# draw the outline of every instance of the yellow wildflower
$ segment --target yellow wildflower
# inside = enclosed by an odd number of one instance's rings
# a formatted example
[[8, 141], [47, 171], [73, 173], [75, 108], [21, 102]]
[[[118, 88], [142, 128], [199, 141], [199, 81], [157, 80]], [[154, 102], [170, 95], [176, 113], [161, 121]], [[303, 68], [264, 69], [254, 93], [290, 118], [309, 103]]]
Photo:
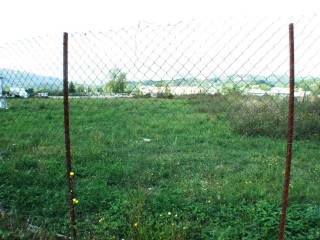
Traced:
[[72, 199], [73, 204], [78, 204], [80, 202], [75, 198]]

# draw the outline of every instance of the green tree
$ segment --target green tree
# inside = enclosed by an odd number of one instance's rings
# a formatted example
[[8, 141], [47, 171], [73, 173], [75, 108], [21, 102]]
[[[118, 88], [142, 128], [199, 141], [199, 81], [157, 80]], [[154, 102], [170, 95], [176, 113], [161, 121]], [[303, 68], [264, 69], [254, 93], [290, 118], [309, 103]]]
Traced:
[[69, 90], [68, 88], [69, 92], [69, 93], [73, 94], [76, 93], [76, 89], [74, 83], [71, 81], [69, 85]]
[[26, 91], [30, 97], [33, 97], [34, 95], [34, 89], [32, 88], [28, 88], [30, 89], [26, 89]]
[[85, 92], [85, 88], [84, 85], [80, 84], [77, 84], [75, 87], [76, 92], [79, 94], [83, 94]]
[[127, 86], [127, 82], [126, 73], [122, 71], [118, 68], [114, 68], [109, 71], [110, 79], [110, 81], [108, 81], [105, 87], [106, 91], [112, 92], [115, 93], [124, 93]]

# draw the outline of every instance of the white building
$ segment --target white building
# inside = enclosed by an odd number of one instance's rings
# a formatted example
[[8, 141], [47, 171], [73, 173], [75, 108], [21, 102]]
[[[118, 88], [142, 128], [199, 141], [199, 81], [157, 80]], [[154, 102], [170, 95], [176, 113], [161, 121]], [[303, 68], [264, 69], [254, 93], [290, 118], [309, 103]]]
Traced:
[[258, 88], [252, 88], [254, 89], [250, 89], [245, 92], [249, 95], [256, 96], [263, 96], [268, 94], [268, 92]]
[[289, 94], [289, 88], [277, 87], [272, 87], [268, 93], [269, 95], [278, 96], [288, 96]]
[[39, 94], [38, 92], [36, 96], [38, 97], [47, 98], [49, 96], [48, 92], [40, 92]]
[[144, 95], [149, 94], [152, 96], [156, 96], [158, 94], [171, 93], [171, 94], [179, 96], [184, 95], [201, 94], [208, 93], [213, 94], [217, 92], [215, 89], [210, 89], [212, 90], [208, 91], [204, 88], [200, 87], [188, 86], [171, 86], [163, 87], [149, 86], [143, 85], [139, 87], [139, 90], [140, 94]]
[[25, 98], [28, 98], [28, 94], [24, 88], [12, 87], [10, 87], [9, 92], [10, 95], [13, 96]]
[[171, 94], [180, 96], [181, 95], [189, 95], [198, 94], [202, 94], [206, 93], [206, 89], [200, 87], [184, 86], [173, 86], [169, 88]]
[[[289, 93], [289, 88], [273, 87], [273, 89], [272, 87], [268, 93], [271, 95], [278, 96], [289, 96], [290, 92]], [[304, 91], [303, 89], [299, 88], [294, 93], [294, 97], [298, 98], [302, 98], [307, 97], [311, 95], [311, 91]]]
[[[269, 90], [270, 91], [265, 91], [261, 89], [257, 88], [253, 88], [246, 91], [247, 96], [248, 95], [257, 96], [271, 95], [269, 96], [280, 96], [285, 97], [289, 96], [290, 92], [289, 93], [289, 88], [279, 87], [274, 87]], [[307, 97], [311, 95], [311, 91], [304, 91], [303, 89], [299, 88], [294, 93], [294, 97], [299, 98], [303, 98]]]

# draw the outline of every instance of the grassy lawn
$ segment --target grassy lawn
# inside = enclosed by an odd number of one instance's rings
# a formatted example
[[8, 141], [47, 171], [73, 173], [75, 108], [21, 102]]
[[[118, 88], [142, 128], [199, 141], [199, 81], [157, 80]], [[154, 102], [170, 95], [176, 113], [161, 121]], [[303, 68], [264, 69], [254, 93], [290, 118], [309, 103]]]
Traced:
[[[232, 132], [224, 114], [213, 114], [202, 109], [200, 103], [191, 99], [131, 99], [93, 100], [71, 100], [71, 110], [72, 150], [74, 171], [75, 191], [79, 202], [76, 206], [78, 236], [82, 239], [276, 239], [280, 212], [283, 175], [283, 165], [286, 153], [286, 143], [285, 139], [242, 135]], [[58, 100], [41, 99], [16, 100], [9, 100], [10, 110], [0, 112], [0, 204], [10, 218], [2, 216], [0, 238], [29, 238], [18, 226], [26, 222], [40, 227], [50, 233], [68, 234], [68, 210], [66, 206], [66, 193], [63, 116], [62, 102]], [[319, 139], [295, 140], [286, 235], [288, 239], [315, 239], [320, 236], [320, 178]]]

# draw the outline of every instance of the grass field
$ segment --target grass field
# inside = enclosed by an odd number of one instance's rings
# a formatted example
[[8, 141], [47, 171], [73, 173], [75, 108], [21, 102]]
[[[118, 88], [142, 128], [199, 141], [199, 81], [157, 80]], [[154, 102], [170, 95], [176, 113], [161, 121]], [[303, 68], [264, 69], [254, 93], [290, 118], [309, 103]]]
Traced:
[[[78, 235], [80, 239], [276, 239], [280, 214], [282, 185], [286, 143], [285, 139], [256, 136], [245, 136], [233, 132], [223, 113], [215, 114], [203, 110], [199, 101], [180, 99], [142, 99], [74, 100], [71, 104], [72, 153], [73, 157], [75, 190], [79, 202], [76, 206]], [[9, 101], [10, 110], [0, 112], [0, 202], [4, 212], [1, 217], [0, 239], [28, 239], [33, 236], [26, 229], [27, 223], [41, 227], [42, 231], [33, 237], [47, 239], [55, 233], [68, 234], [68, 210], [66, 206], [66, 188], [64, 150], [63, 109], [61, 100], [38, 99], [18, 100], [13, 99]], [[320, 183], [319, 138], [295, 141], [289, 204], [286, 233], [287, 239], [315, 239], [320, 236]]]

